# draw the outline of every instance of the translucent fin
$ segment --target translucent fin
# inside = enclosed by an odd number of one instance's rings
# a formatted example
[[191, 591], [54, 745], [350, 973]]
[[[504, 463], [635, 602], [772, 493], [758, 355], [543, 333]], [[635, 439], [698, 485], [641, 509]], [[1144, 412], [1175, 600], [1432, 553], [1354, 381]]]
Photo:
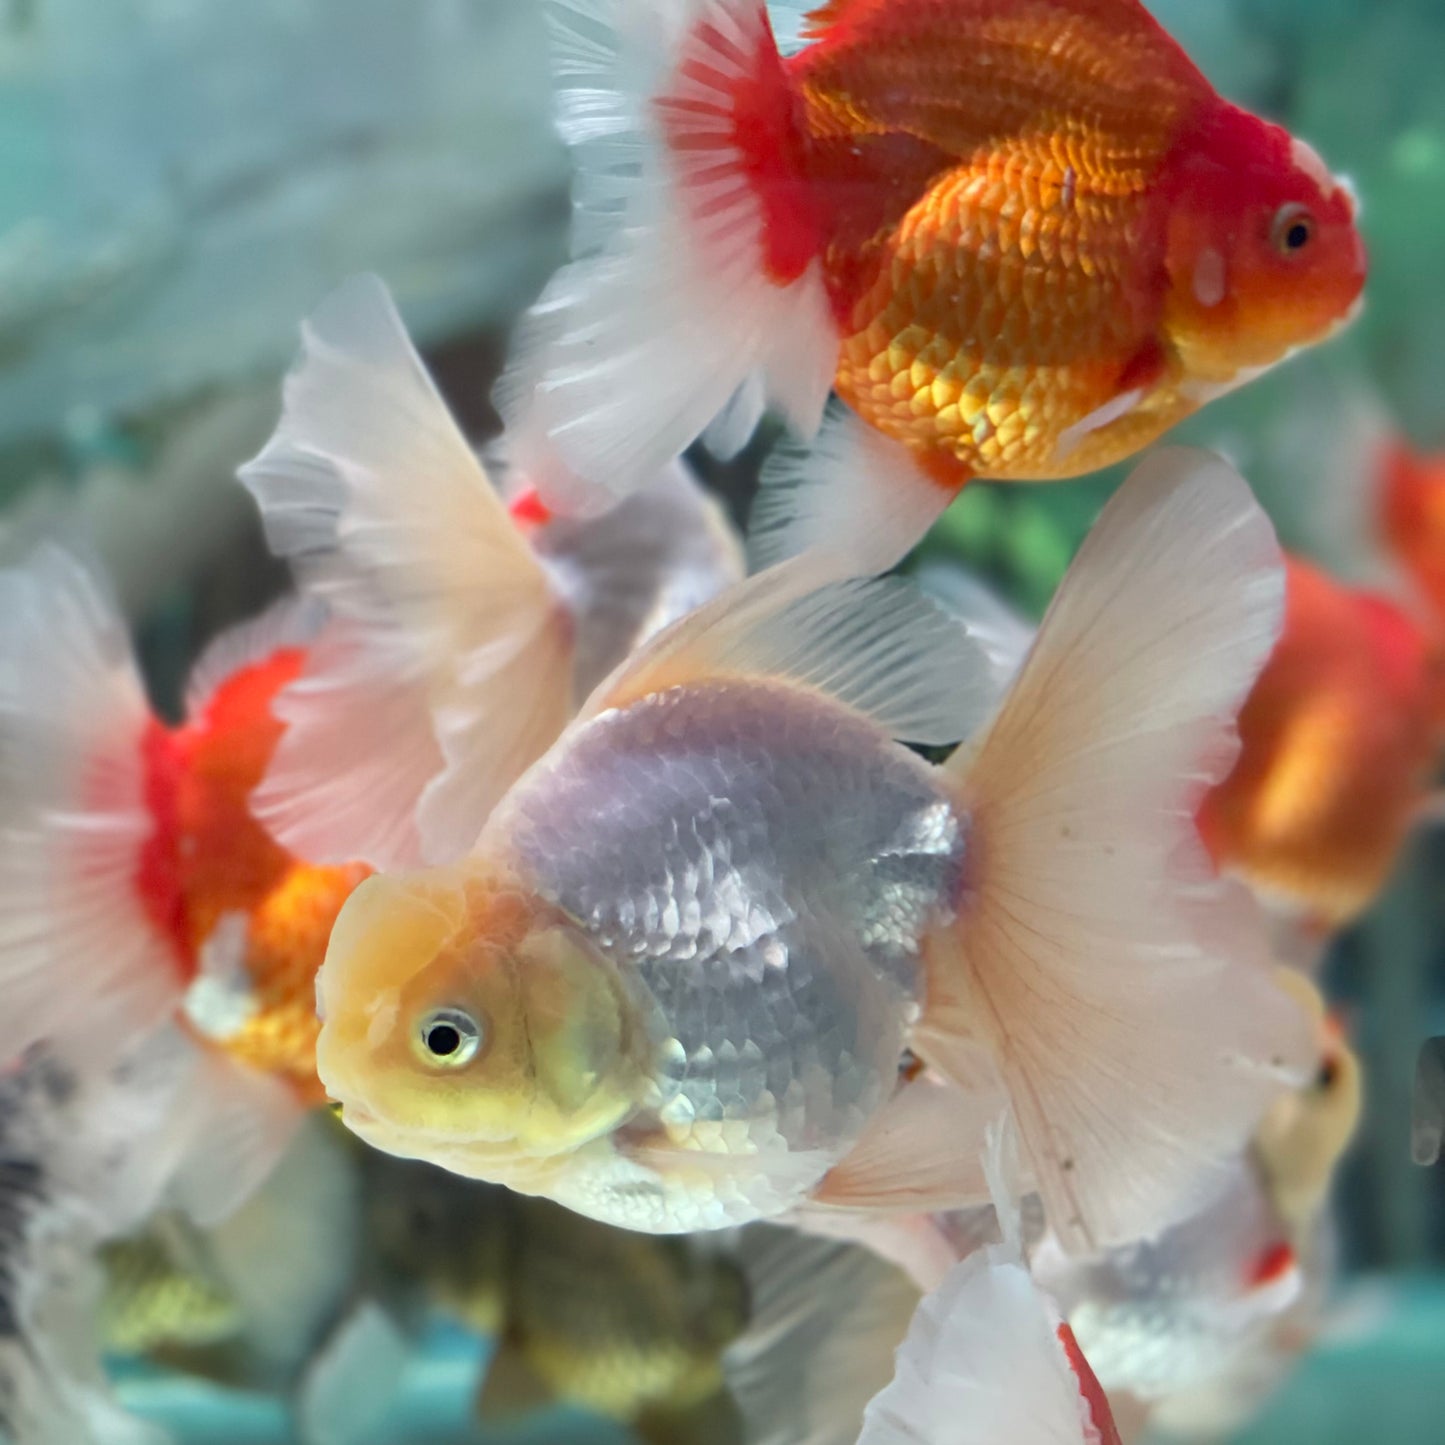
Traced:
[[1260, 916], [1242, 889], [1215, 877], [1193, 822], [1201, 795], [1230, 769], [1238, 750], [1234, 718], [1273, 645], [1281, 623], [1283, 575], [1271, 526], [1238, 474], [1209, 454], [1172, 450], [1146, 460], [1111, 501], [1062, 584], [1020, 675], [976, 751], [949, 766], [972, 820], [976, 850], [968, 897], [951, 939], [937, 939], [929, 961], [929, 1007], [913, 1046], [946, 1076], [961, 1039], [990, 1046], [1011, 1095], [1026, 1157], [1052, 1224], [1069, 1250], [1150, 1236], [1218, 1185], [1220, 1168], [1242, 1149], [1273, 1098], [1313, 1070], [1315, 1055], [1311, 1023], [1271, 976]]
[[867, 1401], [888, 1382], [891, 1353], [903, 1339], [920, 1293], [898, 1268], [858, 1245], [806, 1236], [774, 1226], [753, 1224], [741, 1233], [738, 1249], [751, 1291], [752, 1317], [747, 1332], [723, 1355], [725, 1378], [744, 1418], [748, 1445], [854, 1445]]
[[[521, 463], [549, 505], [563, 512], [599, 506], [597, 491], [622, 496], [644, 484], [705, 431], [755, 373], [764, 376], [763, 390], [796, 430], [806, 435], [817, 429], [836, 366], [838, 335], [822, 280], [817, 229], [803, 213], [804, 186], [790, 187], [787, 213], [755, 185], [758, 164], [777, 166], [794, 148], [792, 109], [763, 0], [702, 0], [680, 7], [649, 0], [551, 0], [555, 71], [559, 78], [559, 126], [577, 161], [574, 261], [557, 274], [514, 335], [514, 356], [494, 395]], [[747, 125], [739, 119], [743, 96], [748, 102]]]
[[324, 601], [338, 621], [340, 638], [317, 649], [302, 677], [279, 697], [275, 711], [288, 725], [268, 775], [254, 796], [257, 814], [285, 845], [316, 862], [363, 860], [382, 868], [449, 861], [466, 852], [501, 792], [553, 741], [572, 711], [572, 657], [569, 624], [545, 574], [435, 390], [382, 283], [359, 276], [331, 295], [304, 325], [302, 353], [286, 384], [283, 417], [269, 445], [240, 475], [261, 506], [272, 548], [293, 561], [305, 590]]
[[142, 902], [140, 872], [143, 851], [156, 826], [147, 804], [144, 746], [152, 722], [123, 623], [109, 596], [88, 567], [48, 544], [24, 567], [0, 574], [0, 982], [0, 1065], [14, 1059], [31, 1043], [63, 1033], [82, 1037], [97, 1059], [155, 1025], [175, 1006], [183, 989], [182, 966], [174, 945], [151, 920]]
[[[874, 1116], [858, 1141], [812, 1193], [813, 1203], [841, 1208], [918, 1212], [944, 1211], [988, 1201], [990, 1195], [982, 1164], [986, 1128], [1009, 1104], [998, 1079], [985, 1077], [978, 1088], [962, 1088], [925, 1074], [907, 1084]], [[985, 1055], [982, 1074], [990, 1073]], [[941, 1139], [948, 1139], [948, 1148], [938, 1147]]]
[[557, 519], [538, 529], [532, 538], [573, 618], [575, 630], [575, 677], [578, 696], [583, 697], [652, 634], [707, 602], [746, 574], [741, 542], [720, 505], [706, 493], [684, 464], [676, 462], [648, 487], [595, 519]]
[[955, 1267], [937, 1290], [922, 1301], [897, 1355], [896, 1371], [889, 1385], [869, 1403], [857, 1445], [932, 1445], [945, 1439], [954, 1445], [1118, 1445], [1119, 1436], [1102, 1393], [1052, 1303], [1035, 1286], [1026, 1269], [1003, 1247], [978, 1252]]
[[181, 1163], [169, 1189], [169, 1200], [203, 1227], [215, 1226], [246, 1202], [273, 1172], [287, 1150], [306, 1112], [294, 1095], [277, 1080], [234, 1062], [216, 1050], [199, 1051], [185, 1094], [177, 1126], [185, 1131]]
[[894, 737], [920, 743], [944, 743], [968, 735], [992, 706], [986, 661], [964, 632], [901, 578], [833, 583], [827, 559], [799, 558], [748, 580], [663, 632], [600, 687], [584, 708], [583, 717], [699, 678], [732, 674], [773, 677], [816, 689], [870, 717]]
[[702, 434], [702, 443], [712, 455], [721, 460], [731, 460], [746, 448], [765, 416], [767, 407], [766, 378], [759, 373], [753, 373], [743, 383], [725, 408]]
[[939, 481], [923, 470], [911, 450], [866, 424], [840, 403], [830, 405], [818, 436], [809, 444], [787, 441], [776, 447], [764, 467], [749, 524], [749, 556], [754, 569], [763, 569], [789, 557], [822, 548], [837, 556], [843, 572], [867, 576], [891, 569], [915, 546], [956, 496], [963, 479]]
[[364, 1299], [345, 1315], [307, 1367], [298, 1390], [295, 1411], [298, 1434], [305, 1445], [346, 1445], [374, 1438], [376, 1421], [382, 1417], [398, 1391], [409, 1353], [408, 1342], [396, 1324], [376, 1302]]
[[364, 1196], [358, 1181], [358, 1163], [352, 1141], [324, 1111], [312, 1111], [303, 1118], [282, 1160], [260, 1188], [206, 1236], [210, 1258], [232, 1291], [248, 1324], [252, 1351], [288, 1369], [314, 1349], [317, 1340], [331, 1327], [353, 1291], [362, 1260]]
[[1440, 1159], [1442, 1140], [1445, 1135], [1445, 1038], [1435, 1037], [1423, 1041], [1418, 1054], [1413, 1089], [1412, 1114], [1412, 1158], [1416, 1164], [1426, 1167], [1433, 1166]]
[[1000, 697], [1016, 675], [1032, 645], [1037, 630], [1035, 625], [1007, 604], [990, 586], [958, 565], [934, 562], [921, 566], [912, 576], [923, 592], [966, 626], [970, 635], [987, 654]]
[[186, 716], [192, 718], [204, 711], [220, 687], [240, 670], [285, 649], [306, 647], [314, 643], [326, 619], [326, 609], [314, 599], [286, 597], [255, 617], [227, 629], [211, 641], [193, 665], [187, 679], [186, 698]]

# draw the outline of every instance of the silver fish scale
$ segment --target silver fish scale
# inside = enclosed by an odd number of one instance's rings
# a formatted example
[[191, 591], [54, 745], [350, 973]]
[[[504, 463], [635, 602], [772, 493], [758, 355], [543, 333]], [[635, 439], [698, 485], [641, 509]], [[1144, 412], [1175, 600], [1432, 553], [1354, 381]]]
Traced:
[[929, 767], [861, 717], [819, 696], [783, 685], [731, 680], [665, 692], [592, 720], [513, 796], [500, 831], [515, 862], [547, 898], [580, 922], [595, 944], [633, 982], [658, 1051], [653, 1108], [676, 1145], [726, 1153], [773, 1146], [838, 1158], [894, 1084], [907, 1028], [917, 1015], [919, 940], [945, 914], [960, 882], [964, 829]]

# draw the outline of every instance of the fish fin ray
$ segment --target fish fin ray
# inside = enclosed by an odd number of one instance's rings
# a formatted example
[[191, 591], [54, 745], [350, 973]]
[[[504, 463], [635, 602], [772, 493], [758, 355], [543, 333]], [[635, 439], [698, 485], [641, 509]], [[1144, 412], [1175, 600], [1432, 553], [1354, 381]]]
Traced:
[[272, 549], [292, 562], [306, 591], [326, 604], [346, 638], [315, 650], [301, 678], [278, 696], [274, 711], [287, 725], [269, 772], [252, 799], [256, 812], [284, 844], [317, 862], [366, 861], [385, 867], [452, 861], [470, 847], [495, 800], [554, 739], [571, 712], [571, 627], [543, 569], [435, 389], [382, 282], [362, 275], [326, 298], [303, 327], [302, 352], [286, 383], [282, 420], [268, 445], [239, 475], [259, 503]]
[[943, 513], [963, 480], [935, 480], [907, 447], [867, 425], [839, 402], [829, 407], [818, 435], [808, 444], [787, 440], [775, 447], [763, 470], [749, 525], [749, 554], [753, 567], [759, 570], [792, 556], [821, 548], [838, 555], [845, 570], [860, 575], [879, 573], [897, 564]]
[[1193, 821], [1202, 795], [1232, 767], [1239, 747], [1233, 720], [1279, 634], [1284, 579], [1272, 528], [1241, 478], [1210, 454], [1171, 450], [1147, 459], [1110, 503], [1061, 586], [1022, 671], [980, 744], [949, 770], [971, 819], [974, 860], [968, 898], [952, 931], [929, 942], [929, 1005], [913, 1039], [914, 1049], [947, 1077], [964, 1047], [987, 1044], [1008, 1087], [1028, 1163], [1065, 1248], [1089, 1249], [1153, 1234], [1217, 1182], [1220, 1169], [1245, 1143], [1274, 1097], [1306, 1076], [1316, 1057], [1311, 1023], [1271, 976], [1259, 916], [1242, 888], [1215, 875]]
[[[786, 273], [770, 274], [770, 255], [781, 226], [757, 184], [743, 135], [759, 135], [774, 163], [794, 145], [786, 84], [762, 0], [712, 0], [664, 10], [645, 0], [553, 0], [554, 68], [560, 79], [559, 127], [576, 157], [574, 260], [560, 270], [514, 334], [513, 357], [493, 396], [521, 462], [548, 504], [563, 512], [600, 507], [599, 493], [625, 496], [698, 438], [756, 372], [764, 375], [763, 391], [797, 431], [816, 431], [836, 367], [839, 337], [822, 278], [819, 242], [805, 243]], [[748, 112], [748, 127], [738, 122], [743, 97], [771, 97]], [[794, 180], [793, 209], [805, 205], [805, 189]]]
[[52, 544], [44, 544], [25, 565], [0, 574], [0, 796], [5, 797], [0, 829], [0, 1062], [13, 1059], [32, 1043], [61, 1034], [80, 1035], [99, 1054], [157, 1024], [178, 1002], [184, 990], [182, 960], [143, 905], [140, 875], [144, 851], [157, 825], [147, 804], [144, 742], [154, 724], [117, 605], [93, 568]]
[[712, 676], [740, 675], [783, 679], [817, 690], [862, 713], [893, 736], [920, 743], [957, 741], [988, 713], [992, 696], [985, 659], [963, 630], [901, 578], [836, 581], [829, 560], [815, 556], [797, 558], [747, 580], [658, 635], [598, 688], [583, 710], [583, 718], [669, 688]]

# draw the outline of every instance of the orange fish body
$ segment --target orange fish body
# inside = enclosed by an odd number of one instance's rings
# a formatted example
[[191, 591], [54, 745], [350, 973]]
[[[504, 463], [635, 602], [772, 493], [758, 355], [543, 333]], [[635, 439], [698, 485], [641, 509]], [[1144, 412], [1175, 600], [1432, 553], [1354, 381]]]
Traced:
[[[867, 422], [916, 447], [949, 451], [967, 473], [1017, 481], [1069, 476], [1120, 460], [1147, 444], [1240, 374], [1318, 336], [1351, 310], [1365, 271], [1349, 197], [1280, 130], [1223, 101], [1160, 26], [1134, 0], [921, 0], [839, 0], [814, 17], [815, 41], [792, 60], [788, 76], [801, 99], [805, 173], [818, 174], [828, 287], [843, 333], [836, 388]], [[1271, 278], [1290, 293], [1275, 316], [1258, 295]], [[1289, 249], [1288, 219], [1311, 231], [1297, 252]]]
[[314, 866], [298, 860], [277, 844], [251, 814], [249, 798], [264, 774], [284, 728], [270, 710], [278, 692], [297, 677], [306, 658], [302, 648], [284, 647], [226, 676], [192, 719], [173, 729], [152, 719], [145, 737], [147, 799], [156, 827], [144, 852], [137, 881], [148, 911], [173, 943], [178, 975], [191, 985], [203, 970], [225, 974], [226, 988], [244, 991], [243, 1017], [215, 1023], [191, 1010], [200, 1030], [240, 1062], [288, 1081], [306, 1103], [325, 1098], [315, 1075], [315, 980], [336, 914], [350, 892], [371, 871], [362, 865]]
[[1286, 622], [1280, 641], [1240, 715], [1241, 755], [1231, 775], [1209, 793], [1199, 815], [1201, 833], [1218, 863], [1239, 873], [1266, 894], [1279, 896], [1319, 923], [1335, 927], [1362, 911], [1380, 891], [1427, 794], [1441, 745], [1445, 676], [1440, 653], [1409, 615], [1383, 597], [1347, 588], [1297, 558], [1288, 560]]

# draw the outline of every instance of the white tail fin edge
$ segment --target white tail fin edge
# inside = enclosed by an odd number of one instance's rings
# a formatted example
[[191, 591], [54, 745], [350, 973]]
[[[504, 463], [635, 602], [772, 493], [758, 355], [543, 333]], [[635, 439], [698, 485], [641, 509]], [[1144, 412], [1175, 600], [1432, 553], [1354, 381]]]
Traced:
[[749, 522], [748, 542], [750, 562], [757, 571], [809, 551], [824, 550], [836, 557], [841, 571], [855, 575], [879, 574], [900, 563], [957, 496], [958, 487], [932, 478], [906, 446], [871, 427], [840, 402], [829, 406], [817, 436], [809, 443], [788, 439], [776, 446], [763, 469]]
[[1061, 586], [1022, 670], [980, 744], [950, 766], [971, 821], [975, 862], [959, 920], [929, 959], [929, 1006], [914, 1046], [945, 1075], [961, 1033], [991, 1048], [1011, 1097], [1025, 1155], [1054, 1229], [1069, 1250], [1090, 1249], [1154, 1234], [1218, 1184], [1219, 1170], [1243, 1147], [1273, 1098], [1308, 1074], [1316, 1054], [1311, 1023], [1272, 978], [1262, 922], [1243, 889], [1214, 875], [1193, 817], [1204, 790], [1228, 771], [1238, 750], [1234, 718], [1272, 648], [1282, 618], [1283, 574], [1271, 525], [1239, 475], [1209, 454], [1170, 449], [1146, 459], [1107, 507]]
[[153, 724], [122, 618], [94, 570], [53, 545], [44, 545], [25, 566], [0, 574], [0, 1067], [40, 1040], [78, 1036], [99, 1056], [154, 1026], [174, 1008], [185, 988], [175, 947], [144, 909], [140, 877], [143, 852], [157, 825], [147, 805], [144, 743]]
[[301, 356], [286, 383], [283, 417], [269, 445], [240, 474], [260, 505], [273, 549], [294, 562], [304, 587], [330, 607], [336, 626], [316, 647], [302, 676], [277, 699], [275, 714], [288, 725], [254, 801], [257, 814], [286, 846], [318, 863], [364, 860], [382, 868], [451, 861], [466, 851], [505, 788], [551, 743], [573, 711], [571, 626], [543, 568], [517, 529], [428, 376], [383, 285], [375, 277], [357, 277], [327, 298], [304, 326]]
[[[756, 372], [764, 376], [763, 390], [800, 434], [816, 431], [835, 371], [839, 339], [817, 257], [798, 259], [798, 275], [782, 282], [769, 276], [770, 220], [738, 140], [735, 95], [768, 68], [783, 77], [763, 0], [697, 0], [683, 7], [651, 0], [551, 0], [560, 128], [575, 150], [578, 175], [573, 262], [562, 268], [517, 330], [513, 359], [495, 395], [519, 460], [549, 505], [561, 511], [597, 506], [596, 492], [624, 495], [645, 484], [707, 429]], [[788, 119], [780, 114], [772, 143], [783, 153]]]

